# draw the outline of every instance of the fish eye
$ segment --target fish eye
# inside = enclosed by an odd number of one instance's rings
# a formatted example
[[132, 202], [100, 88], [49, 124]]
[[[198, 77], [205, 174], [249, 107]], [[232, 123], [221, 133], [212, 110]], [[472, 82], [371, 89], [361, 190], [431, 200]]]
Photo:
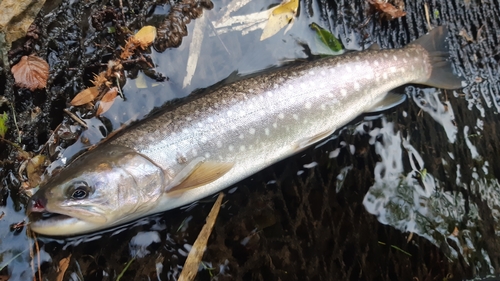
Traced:
[[82, 181], [79, 181], [72, 184], [70, 191], [70, 196], [72, 199], [79, 200], [87, 198], [90, 193], [90, 188], [86, 182]]

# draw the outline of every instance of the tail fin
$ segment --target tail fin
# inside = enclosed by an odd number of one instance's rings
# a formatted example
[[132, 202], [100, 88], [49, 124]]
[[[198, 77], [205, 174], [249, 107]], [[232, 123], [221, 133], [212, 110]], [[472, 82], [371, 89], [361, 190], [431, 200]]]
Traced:
[[461, 88], [463, 79], [453, 73], [452, 65], [449, 60], [449, 50], [447, 40], [446, 40], [448, 33], [446, 26], [440, 26], [432, 30], [427, 34], [410, 43], [410, 45], [420, 45], [428, 52], [432, 68], [430, 77], [425, 81], [419, 81], [419, 83], [439, 88], [448, 89], [456, 89]]

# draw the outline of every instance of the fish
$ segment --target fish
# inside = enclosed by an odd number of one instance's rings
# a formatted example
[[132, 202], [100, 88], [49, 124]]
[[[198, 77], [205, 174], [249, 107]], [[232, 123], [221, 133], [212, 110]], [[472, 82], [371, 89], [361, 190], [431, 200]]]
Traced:
[[371, 48], [363, 51], [346, 53], [340, 56], [329, 57], [268, 71], [210, 90], [159, 114], [146, 119], [116, 135], [76, 159], [59, 173], [50, 178], [30, 199], [27, 209], [31, 229], [40, 234], [50, 236], [75, 236], [117, 226], [152, 214], [174, 209], [219, 192], [269, 166], [331, 136], [334, 132], [360, 115], [380, 107], [391, 95], [390, 90], [411, 83], [446, 89], [462, 88], [462, 79], [453, 72], [447, 40], [448, 32], [446, 26], [440, 26], [400, 49]]

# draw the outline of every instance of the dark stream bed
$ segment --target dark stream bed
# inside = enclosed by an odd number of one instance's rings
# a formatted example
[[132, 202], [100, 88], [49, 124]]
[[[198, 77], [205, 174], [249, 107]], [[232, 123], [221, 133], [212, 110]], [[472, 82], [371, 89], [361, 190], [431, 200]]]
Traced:
[[[390, 21], [373, 11], [367, 1], [317, 0], [300, 1], [297, 18], [288, 32], [282, 31], [260, 42], [262, 32], [257, 23], [227, 22], [236, 17], [264, 11], [280, 1], [200, 1], [126, 0], [121, 1], [97, 0], [48, 1], [34, 22], [36, 33], [15, 43], [9, 57], [12, 65], [24, 55], [35, 54], [49, 62], [50, 76], [46, 89], [33, 91], [16, 87], [7, 65], [0, 75], [0, 92], [13, 105], [21, 133], [21, 146], [25, 151], [47, 155], [52, 162], [50, 169], [67, 164], [73, 157], [123, 125], [143, 118], [160, 105], [217, 83], [238, 71], [242, 75], [296, 61], [308, 60], [325, 51], [309, 24], [314, 22], [333, 33], [348, 50], [362, 50], [377, 42], [382, 48], [402, 47], [428, 31], [425, 2], [431, 26], [447, 25], [450, 32], [451, 61], [467, 84], [462, 90], [448, 91], [411, 85], [397, 89], [409, 97], [403, 104], [382, 113], [361, 116], [333, 134], [328, 140], [278, 163], [227, 189], [223, 204], [207, 246], [196, 280], [495, 280], [500, 277], [500, 147], [500, 73], [500, 5], [498, 0], [405, 1], [406, 16]], [[21, 189], [27, 176], [18, 173], [22, 165], [16, 149], [4, 142], [0, 142], [0, 236], [0, 280], [154, 280], [177, 280], [187, 255], [203, 225], [216, 197], [210, 197], [183, 208], [154, 215], [115, 229], [71, 238], [32, 237], [27, 227], [12, 227], [26, 219], [25, 208], [28, 198]], [[127, 37], [125, 27], [134, 32], [146, 25], [158, 26], [160, 36], [144, 54], [156, 67], [147, 69], [137, 63], [125, 66], [124, 100], [118, 98], [110, 109], [97, 118], [90, 108], [70, 106], [69, 102], [80, 91], [91, 85], [92, 74], [106, 69], [100, 65], [117, 56]], [[86, 130], [62, 110], [67, 109], [82, 118], [89, 125]], [[16, 142], [18, 136], [11, 117], [6, 139]], [[9, 105], [2, 104], [0, 112], [12, 113]], [[55, 138], [52, 133], [58, 127], [64, 131]]]

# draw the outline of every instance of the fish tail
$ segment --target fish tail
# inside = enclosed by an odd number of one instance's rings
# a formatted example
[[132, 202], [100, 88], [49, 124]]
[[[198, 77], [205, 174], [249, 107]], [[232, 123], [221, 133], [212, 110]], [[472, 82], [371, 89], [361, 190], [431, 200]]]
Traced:
[[457, 75], [453, 73], [452, 63], [449, 59], [450, 55], [447, 39], [448, 33], [446, 26], [441, 26], [431, 30], [429, 33], [421, 37], [409, 44], [409, 47], [416, 45], [423, 47], [428, 53], [431, 66], [431, 73], [427, 80], [421, 81], [416, 81], [417, 83], [445, 89], [457, 89], [462, 87], [462, 79]]

